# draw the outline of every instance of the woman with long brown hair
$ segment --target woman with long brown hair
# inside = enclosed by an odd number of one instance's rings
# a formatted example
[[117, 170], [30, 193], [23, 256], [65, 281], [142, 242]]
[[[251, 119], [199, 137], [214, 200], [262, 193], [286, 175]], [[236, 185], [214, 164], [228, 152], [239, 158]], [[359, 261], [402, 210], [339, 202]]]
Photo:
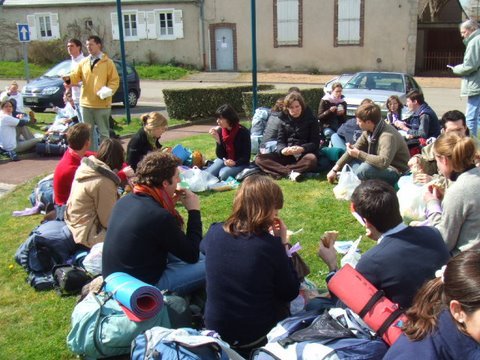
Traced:
[[275, 178], [287, 177], [293, 181], [300, 181], [306, 172], [317, 170], [317, 151], [319, 147], [320, 138], [318, 121], [310, 110], [306, 105], [304, 100], [300, 93], [296, 92], [291, 92], [285, 97], [283, 113], [279, 117], [281, 122], [277, 138], [277, 146], [275, 152], [267, 154], [261, 154], [256, 157], [255, 163], [265, 172]]
[[289, 315], [287, 303], [295, 298], [299, 291], [299, 282], [290, 258], [286, 254], [287, 237], [285, 224], [278, 216], [278, 212], [283, 206], [283, 195], [279, 186], [270, 178], [260, 175], [252, 175], [244, 180], [234, 199], [232, 213], [224, 223], [213, 223], [200, 245], [201, 251], [205, 253], [206, 261], [207, 297], [205, 319], [207, 328], [217, 331], [225, 341], [229, 342], [237, 351], [248, 355], [249, 350], [266, 342], [265, 336], [276, 323]]
[[456, 254], [476, 246], [480, 243], [480, 168], [475, 166], [477, 150], [474, 140], [469, 137], [462, 137], [455, 133], [449, 132], [440, 136], [434, 143], [434, 153], [439, 171], [448, 179], [454, 181], [445, 192], [434, 185], [430, 185], [424, 196], [427, 208], [427, 218], [440, 232], [450, 252]]
[[388, 360], [395, 359], [480, 359], [480, 251], [470, 250], [462, 253], [451, 259], [444, 270], [438, 271], [438, 277], [425, 284], [416, 295], [413, 306], [406, 313], [408, 320], [404, 329], [405, 333], [390, 349], [384, 358]]

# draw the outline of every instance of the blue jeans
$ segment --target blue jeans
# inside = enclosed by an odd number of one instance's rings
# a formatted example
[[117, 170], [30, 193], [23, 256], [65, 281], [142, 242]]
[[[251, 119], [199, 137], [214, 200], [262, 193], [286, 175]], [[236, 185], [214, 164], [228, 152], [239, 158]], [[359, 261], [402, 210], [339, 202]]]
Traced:
[[198, 289], [205, 286], [205, 256], [201, 253], [197, 263], [191, 264], [181, 261], [180, 259], [169, 253], [167, 260], [167, 265], [160, 279], [155, 286], [161, 290], [169, 290], [176, 293], [181, 296], [189, 294]]
[[209, 166], [206, 170], [209, 173], [217, 177], [222, 181], [226, 180], [230, 176], [234, 178], [239, 173], [249, 165], [243, 165], [231, 167], [227, 166], [224, 164], [224, 160], [218, 158], [214, 160], [213, 164]]
[[474, 96], [468, 96], [467, 103], [466, 114], [466, 120], [467, 126], [470, 130], [470, 134], [476, 138], [477, 134], [478, 126], [480, 122], [480, 95], [476, 95]]
[[350, 162], [350, 164], [353, 170], [360, 180], [379, 179], [384, 181], [388, 183], [393, 186], [398, 180], [400, 176], [396, 171], [391, 168], [384, 169], [380, 169], [373, 166], [365, 162], [361, 162], [357, 160]]
[[332, 147], [340, 148], [344, 150], [346, 150], [346, 143], [344, 139], [336, 133], [331, 134], [330, 143]]
[[82, 113], [80, 106], [80, 103], [78, 102], [74, 102], [75, 107], [77, 114], [78, 120], [79, 122], [83, 122]]

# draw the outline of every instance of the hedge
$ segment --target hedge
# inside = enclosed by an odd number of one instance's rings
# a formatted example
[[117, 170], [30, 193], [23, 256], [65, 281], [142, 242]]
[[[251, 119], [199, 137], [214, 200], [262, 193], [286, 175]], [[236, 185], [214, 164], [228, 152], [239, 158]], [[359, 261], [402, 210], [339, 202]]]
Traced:
[[[185, 119], [206, 118], [214, 115], [217, 108], [221, 105], [227, 103], [231, 105], [238, 113], [243, 113], [243, 108], [242, 93], [252, 90], [251, 86], [247, 85], [240, 86], [228, 86], [201, 88], [179, 89], [167, 89], [163, 90], [164, 99], [167, 109], [169, 117], [177, 119]], [[273, 89], [274, 85], [259, 85], [258, 90], [266, 90]]]
[[[259, 91], [257, 94], [257, 101], [258, 107], [267, 107], [271, 108], [275, 103], [277, 99], [286, 95], [286, 89], [273, 89], [266, 91]], [[310, 108], [316, 115], [319, 103], [324, 94], [323, 88], [306, 88], [301, 90], [302, 95], [304, 98], [306, 103]], [[253, 117], [252, 104], [253, 92], [249, 91], [242, 93], [243, 101], [243, 108], [244, 112], [247, 117]]]

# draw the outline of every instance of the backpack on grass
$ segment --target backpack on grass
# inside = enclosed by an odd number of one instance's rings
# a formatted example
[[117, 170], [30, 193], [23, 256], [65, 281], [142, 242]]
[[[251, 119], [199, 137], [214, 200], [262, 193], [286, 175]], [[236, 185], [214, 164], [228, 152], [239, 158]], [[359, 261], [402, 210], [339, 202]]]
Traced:
[[136, 337], [132, 343], [131, 358], [133, 360], [171, 359], [180, 360], [242, 360], [242, 357], [229, 347], [227, 343], [223, 342], [215, 332], [207, 330], [200, 331], [189, 328], [171, 329], [157, 326]]
[[55, 265], [64, 264], [75, 251], [76, 247], [73, 237], [64, 221], [53, 221], [43, 222], [32, 231], [24, 243], [20, 245], [15, 254], [15, 261], [24, 268], [28, 272], [27, 281], [36, 290], [40, 291], [53, 289], [54, 285], [54, 280], [52, 274], [52, 270]]

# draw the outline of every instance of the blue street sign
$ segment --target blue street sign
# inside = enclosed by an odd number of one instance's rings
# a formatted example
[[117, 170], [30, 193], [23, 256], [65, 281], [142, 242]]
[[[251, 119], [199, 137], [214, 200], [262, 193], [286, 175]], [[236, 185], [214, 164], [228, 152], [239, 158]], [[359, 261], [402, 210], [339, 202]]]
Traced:
[[29, 28], [28, 24], [17, 24], [18, 36], [19, 41], [22, 42], [30, 42], [30, 35]]

